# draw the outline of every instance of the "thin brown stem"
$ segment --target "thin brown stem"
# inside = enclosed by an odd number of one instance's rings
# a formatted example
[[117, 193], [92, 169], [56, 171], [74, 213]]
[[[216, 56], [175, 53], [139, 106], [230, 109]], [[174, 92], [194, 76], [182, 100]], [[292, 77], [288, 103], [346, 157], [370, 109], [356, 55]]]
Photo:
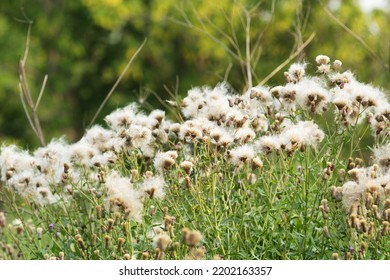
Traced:
[[380, 61], [384, 68], [390, 69], [389, 68], [389, 64], [386, 64], [382, 58], [370, 47], [368, 45], [362, 38], [343, 23], [335, 16], [332, 13], [326, 6], [322, 5], [323, 10], [325, 11], [327, 15], [345, 30], [345, 31], [356, 39], [370, 54], [373, 57], [379, 61]]
[[246, 18], [246, 25], [245, 29], [246, 35], [246, 68], [248, 83], [248, 87], [249, 89], [252, 88], [252, 77], [251, 58], [251, 42], [250, 33], [251, 17], [248, 11], [245, 10]]
[[277, 67], [266, 77], [259, 83], [260, 86], [265, 84], [276, 74], [292, 60], [301, 53], [304, 48], [312, 41], [315, 36], [315, 33], [312, 33], [310, 37], [298, 48], [296, 52], [295, 52], [281, 64]]
[[95, 114], [92, 120], [89, 125], [90, 128], [94, 123], [105, 105], [113, 93], [132, 63], [141, 50], [144, 46], [147, 40], [145, 39], [141, 45], [130, 59], [122, 72], [107, 95], [101, 104], [99, 108]]
[[[25, 112], [31, 126], [34, 132], [38, 138], [42, 146], [46, 145], [43, 132], [41, 128], [40, 121], [37, 112], [36, 107], [32, 99], [27, 80], [25, 69], [25, 65], [23, 61], [20, 61], [19, 66], [19, 77], [20, 81], [19, 83], [20, 95]], [[46, 77], [41, 91], [42, 92], [44, 87], [46, 83]], [[40, 92], [39, 102], [43, 93]]]
[[31, 33], [32, 21], [28, 21], [29, 26], [27, 32], [26, 45], [23, 58], [19, 62], [19, 88], [21, 101], [27, 118], [29, 122], [32, 129], [38, 138], [41, 145], [44, 146], [46, 145], [44, 135], [41, 126], [37, 111], [38, 106], [43, 95], [43, 92], [47, 82], [47, 75], [45, 76], [36, 104], [34, 104], [31, 93], [28, 83], [25, 68], [26, 63], [29, 51]]

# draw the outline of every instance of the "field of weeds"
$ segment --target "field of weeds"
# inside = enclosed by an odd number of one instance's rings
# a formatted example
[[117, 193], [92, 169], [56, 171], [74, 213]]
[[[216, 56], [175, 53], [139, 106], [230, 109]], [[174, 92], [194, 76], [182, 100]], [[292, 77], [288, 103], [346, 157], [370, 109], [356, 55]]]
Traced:
[[0, 235], [0, 259], [206, 259], [285, 259], [289, 260], [330, 259], [390, 259], [389, 223], [390, 219], [390, 145], [388, 141], [390, 117], [390, 105], [383, 90], [358, 82], [350, 71], [344, 71], [340, 61], [319, 54], [316, 60], [317, 66], [299, 63], [292, 64], [285, 74], [286, 84], [274, 87], [256, 86], [245, 92], [236, 92], [224, 83], [211, 87], [192, 88], [184, 99], [168, 101], [182, 121], [172, 122], [161, 109], [146, 115], [134, 104], [118, 109], [105, 117], [106, 127], [96, 125], [87, 130], [83, 138], [74, 144], [61, 139], [54, 139], [49, 144], [34, 151], [25, 151], [14, 145], [2, 145], [0, 155], [1, 182]]

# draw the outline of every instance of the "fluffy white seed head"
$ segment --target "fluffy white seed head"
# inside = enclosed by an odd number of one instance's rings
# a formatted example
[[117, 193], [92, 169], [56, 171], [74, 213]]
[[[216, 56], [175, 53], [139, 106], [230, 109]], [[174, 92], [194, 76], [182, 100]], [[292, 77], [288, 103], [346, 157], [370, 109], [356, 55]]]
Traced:
[[117, 173], [113, 172], [107, 176], [105, 185], [107, 189], [108, 193], [107, 202], [106, 206], [114, 211], [123, 212], [131, 219], [137, 221], [141, 221], [142, 218], [143, 204], [140, 199], [143, 194], [138, 191], [134, 189], [130, 181], [130, 178], [122, 177]]
[[316, 60], [317, 64], [329, 64], [330, 62], [330, 58], [328, 56], [324, 55], [318, 55], [315, 60]]
[[305, 63], [294, 63], [289, 67], [288, 74], [292, 82], [298, 82], [303, 79], [305, 75], [305, 71], [306, 65]]
[[160, 200], [164, 198], [165, 197], [164, 184], [164, 178], [160, 175], [153, 175], [155, 176], [148, 177], [143, 180], [140, 187], [143, 192], [151, 198], [155, 198]]
[[178, 155], [176, 151], [169, 151], [165, 152], [161, 152], [157, 153], [154, 159], [154, 166], [156, 170], [160, 170], [161, 171], [170, 167], [174, 164]]
[[115, 131], [119, 131], [122, 128], [126, 128], [130, 126], [130, 125], [134, 120], [135, 119], [138, 112], [138, 108], [136, 104], [131, 104], [123, 108], [118, 109], [107, 116], [106, 115], [105, 120], [108, 126]]
[[245, 165], [250, 163], [255, 156], [255, 153], [252, 145], [244, 145], [230, 150], [230, 152], [229, 156], [234, 165], [239, 166]]

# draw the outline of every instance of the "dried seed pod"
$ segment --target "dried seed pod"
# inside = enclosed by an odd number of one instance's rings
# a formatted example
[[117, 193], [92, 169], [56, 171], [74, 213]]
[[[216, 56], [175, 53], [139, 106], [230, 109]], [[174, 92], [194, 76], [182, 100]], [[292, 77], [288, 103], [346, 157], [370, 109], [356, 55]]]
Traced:
[[390, 199], [386, 199], [384, 203], [384, 208], [385, 210], [390, 209]]
[[150, 257], [150, 253], [148, 251], [144, 251], [142, 254], [142, 260], [148, 260]]
[[320, 204], [319, 209], [321, 212], [324, 219], [327, 219], [328, 217], [328, 215], [326, 211], [325, 210], [323, 205], [321, 205]]
[[183, 169], [186, 173], [188, 175], [190, 175], [192, 171], [193, 167], [193, 163], [189, 161], [183, 161], [180, 165], [181, 169], [182, 167]]
[[111, 232], [112, 229], [114, 224], [114, 220], [113, 219], [109, 219], [107, 220], [108, 222], [107, 232]]
[[388, 221], [384, 221], [382, 224], [382, 233], [381, 231], [382, 236], [386, 236], [388, 234], [389, 230], [389, 223]]
[[327, 226], [324, 226], [323, 229], [323, 234], [325, 238], [329, 239], [330, 238], [330, 234]]
[[125, 242], [125, 239], [121, 237], [118, 238], [118, 243], [117, 250], [120, 252], [122, 249]]
[[95, 209], [96, 209], [96, 215], [97, 219], [101, 219], [102, 217], [102, 207], [99, 205], [97, 205]]
[[109, 249], [111, 246], [111, 236], [107, 235], [104, 237], [104, 239], [105, 249]]

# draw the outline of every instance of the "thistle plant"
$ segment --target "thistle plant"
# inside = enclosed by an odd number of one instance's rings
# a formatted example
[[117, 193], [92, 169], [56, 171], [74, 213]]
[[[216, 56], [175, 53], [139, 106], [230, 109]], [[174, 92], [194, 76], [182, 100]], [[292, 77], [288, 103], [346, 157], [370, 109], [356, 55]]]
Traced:
[[6, 206], [0, 213], [0, 259], [285, 259], [389, 259], [390, 185], [390, 145], [388, 141], [390, 118], [390, 105], [383, 90], [358, 82], [351, 71], [342, 71], [342, 62], [320, 54], [315, 70], [309, 63], [293, 63], [285, 73], [286, 83], [275, 87], [255, 86], [242, 93], [236, 92], [225, 83], [212, 87], [192, 88], [178, 105], [183, 121], [175, 122], [168, 119], [161, 109], [145, 115], [135, 103], [119, 109], [105, 117], [106, 127], [95, 125], [88, 129], [81, 140], [72, 144], [62, 139], [54, 139], [46, 146], [32, 152], [23, 150], [14, 145], [2, 145], [0, 156], [1, 180], [1, 199]]

